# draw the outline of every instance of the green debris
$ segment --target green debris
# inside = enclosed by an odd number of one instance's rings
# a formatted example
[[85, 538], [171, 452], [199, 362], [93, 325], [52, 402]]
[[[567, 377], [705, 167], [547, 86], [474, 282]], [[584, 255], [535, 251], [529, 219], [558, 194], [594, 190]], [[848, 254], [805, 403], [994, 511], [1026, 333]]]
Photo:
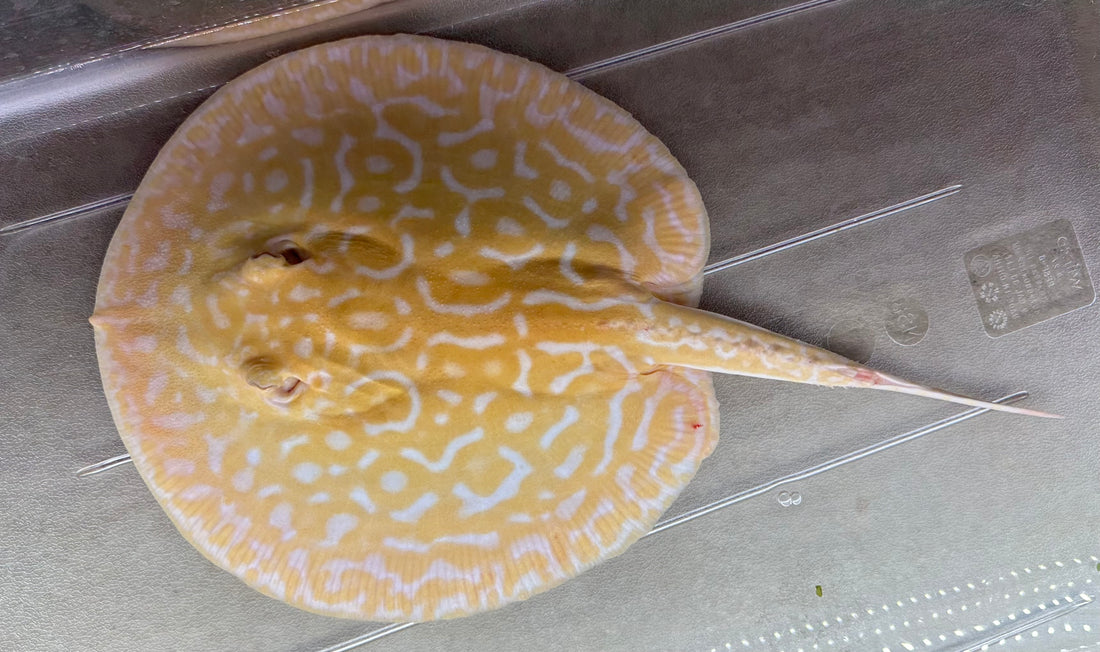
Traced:
[[[815, 588], [816, 595], [819, 597], [823, 597], [823, 590], [821, 585], [816, 585]], [[1100, 569], [1100, 564], [1098, 564], [1098, 569]]]

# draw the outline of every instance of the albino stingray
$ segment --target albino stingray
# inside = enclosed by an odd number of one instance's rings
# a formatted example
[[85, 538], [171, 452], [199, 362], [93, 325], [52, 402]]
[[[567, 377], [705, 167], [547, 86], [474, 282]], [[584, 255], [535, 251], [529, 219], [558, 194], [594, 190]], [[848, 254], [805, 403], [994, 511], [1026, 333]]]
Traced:
[[665, 147], [619, 107], [539, 65], [480, 47], [420, 37], [362, 37], [310, 48], [271, 61], [225, 86], [186, 121], [157, 157], [118, 227], [103, 266], [93, 321], [103, 382], [116, 424], [144, 480], [182, 534], [209, 559], [267, 595], [317, 613], [373, 620], [428, 620], [485, 611], [545, 590], [622, 551], [650, 529], [718, 442], [718, 415], [709, 370], [823, 385], [895, 390], [1013, 411], [899, 381], [826, 351], [696, 308], [709, 242], [707, 217], [697, 189]]

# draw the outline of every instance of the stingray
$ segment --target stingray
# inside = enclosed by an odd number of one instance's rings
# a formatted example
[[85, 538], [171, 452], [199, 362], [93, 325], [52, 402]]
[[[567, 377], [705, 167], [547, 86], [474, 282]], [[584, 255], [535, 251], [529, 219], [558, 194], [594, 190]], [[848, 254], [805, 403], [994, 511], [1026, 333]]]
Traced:
[[829, 386], [876, 388], [1025, 413], [909, 383], [762, 328], [697, 309], [709, 244], [708, 217], [697, 188], [665, 146], [618, 106], [538, 64], [473, 45], [414, 36], [370, 36], [319, 45], [275, 59], [227, 84], [188, 118], [157, 156], [118, 226], [103, 264], [92, 321], [102, 379], [114, 421], [144, 481], [182, 535], [208, 559], [263, 593], [308, 611], [360, 620], [417, 621], [455, 617], [495, 608], [549, 589], [625, 549], [649, 530], [716, 445], [720, 426], [710, 371]]

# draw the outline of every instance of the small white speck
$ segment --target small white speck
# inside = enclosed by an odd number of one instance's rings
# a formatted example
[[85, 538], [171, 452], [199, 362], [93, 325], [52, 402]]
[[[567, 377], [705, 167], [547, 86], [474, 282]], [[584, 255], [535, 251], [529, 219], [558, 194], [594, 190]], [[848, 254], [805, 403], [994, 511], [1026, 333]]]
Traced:
[[302, 338], [294, 345], [294, 350], [297, 355], [302, 358], [309, 358], [313, 352], [313, 342], [311, 338]]
[[281, 169], [276, 169], [269, 173], [265, 179], [265, 187], [269, 192], [276, 193], [282, 191], [287, 185], [289, 180], [285, 171]]
[[337, 476], [341, 475], [349, 469], [345, 466], [339, 465], [333, 464], [335, 465], [330, 465], [328, 470], [329, 474], [333, 476]]
[[393, 169], [393, 163], [386, 157], [378, 155], [367, 157], [366, 166], [369, 172], [376, 174], [383, 174]]
[[254, 470], [250, 467], [237, 472], [232, 479], [232, 483], [235, 489], [240, 492], [247, 492], [252, 488], [254, 476]]
[[456, 392], [448, 390], [438, 390], [436, 394], [438, 397], [449, 405], [456, 406], [460, 404], [462, 400], [462, 396]]
[[321, 467], [316, 464], [306, 462], [296, 465], [291, 474], [300, 482], [307, 484], [311, 484], [321, 477], [322, 473]]
[[249, 465], [256, 466], [260, 463], [261, 459], [261, 452], [259, 448], [250, 448], [246, 454], [246, 459]]
[[325, 440], [329, 448], [338, 451], [346, 450], [351, 444], [351, 439], [349, 435], [342, 431], [332, 431], [326, 435]]
[[521, 432], [530, 427], [533, 422], [533, 414], [529, 412], [518, 412], [510, 415], [507, 420], [506, 425], [507, 430], [513, 433]]
[[407, 486], [407, 478], [405, 474], [399, 471], [389, 471], [382, 475], [381, 480], [382, 489], [390, 493], [396, 493], [401, 491]]
[[265, 498], [282, 493], [282, 487], [279, 485], [268, 485], [261, 488], [258, 492], [258, 496], [261, 498]]
[[496, 150], [487, 149], [483, 149], [474, 153], [470, 158], [470, 162], [473, 167], [477, 169], [483, 170], [491, 168], [496, 164], [498, 155]]
[[364, 196], [357, 200], [356, 207], [360, 212], [368, 212], [366, 213], [377, 211], [381, 206], [381, 202], [379, 198], [374, 196]]
[[563, 202], [567, 201], [571, 198], [572, 190], [568, 183], [559, 179], [552, 182], [550, 190], [550, 194], [552, 198], [558, 201]]

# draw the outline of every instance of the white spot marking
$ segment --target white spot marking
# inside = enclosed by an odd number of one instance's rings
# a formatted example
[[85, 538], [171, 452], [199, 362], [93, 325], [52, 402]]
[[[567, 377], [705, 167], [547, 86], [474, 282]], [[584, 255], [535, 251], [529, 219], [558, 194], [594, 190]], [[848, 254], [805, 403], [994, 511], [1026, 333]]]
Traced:
[[581, 445], [573, 448], [568, 455], [565, 461], [554, 470], [554, 475], [562, 479], [567, 479], [572, 476], [583, 461], [586, 450], [585, 446]]
[[343, 209], [344, 198], [354, 185], [354, 177], [347, 164], [346, 158], [347, 154], [356, 142], [356, 139], [347, 134], [342, 134], [340, 144], [335, 156], [335, 160], [340, 182], [340, 187], [339, 191], [330, 204], [330, 210], [337, 213]]
[[302, 209], [307, 209], [312, 206], [314, 189], [314, 172], [312, 160], [303, 157], [300, 161], [303, 172], [303, 189], [299, 204]]
[[533, 412], [518, 412], [510, 415], [506, 422], [506, 429], [513, 433], [518, 433], [524, 431], [532, 425], [534, 418]]
[[492, 131], [495, 125], [492, 120], [484, 118], [470, 128], [461, 132], [444, 132], [439, 134], [438, 139], [438, 144], [444, 147], [448, 147], [460, 144], [468, 141], [481, 133]]
[[498, 450], [499, 454], [513, 465], [513, 470], [489, 496], [482, 496], [473, 492], [463, 483], [456, 484], [453, 489], [453, 494], [462, 501], [463, 505], [459, 512], [459, 516], [465, 518], [491, 509], [500, 503], [516, 496], [519, 491], [520, 483], [531, 473], [532, 468], [521, 454], [502, 445]]
[[395, 229], [400, 222], [411, 219], [430, 219], [434, 218], [435, 214], [434, 210], [430, 209], [421, 209], [411, 205], [407, 204], [400, 209], [395, 217], [389, 221], [389, 225], [391, 229]]
[[394, 167], [393, 163], [386, 157], [379, 155], [371, 155], [366, 160], [366, 167], [369, 172], [375, 174], [383, 174], [391, 171]]
[[201, 412], [193, 413], [187, 413], [177, 412], [164, 415], [156, 416], [152, 418], [152, 422], [156, 427], [173, 430], [181, 430], [191, 428], [198, 424], [203, 422], [206, 418], [205, 414]]
[[526, 164], [525, 159], [527, 144], [526, 142], [519, 142], [516, 146], [514, 161], [514, 172], [516, 176], [528, 179], [534, 179], [538, 177], [537, 171]]
[[496, 398], [497, 394], [496, 392], [488, 392], [477, 396], [474, 401], [474, 412], [479, 415], [483, 414], [490, 403]]
[[144, 397], [145, 401], [147, 405], [153, 405], [159, 396], [166, 388], [168, 384], [168, 375], [164, 372], [159, 372], [149, 380]]
[[579, 410], [575, 407], [570, 405], [566, 407], [563, 417], [556, 423], [549, 428], [540, 439], [540, 447], [547, 450], [553, 443], [556, 438], [566, 429], [578, 421], [580, 414]]
[[389, 324], [389, 317], [385, 313], [364, 311], [350, 314], [347, 320], [350, 326], [357, 329], [370, 330], [376, 331], [385, 329]]
[[374, 354], [394, 352], [403, 349], [412, 338], [413, 330], [411, 327], [407, 327], [392, 344], [378, 346], [374, 345], [352, 344], [348, 346], [352, 354], [352, 364], [356, 363], [363, 354]]
[[486, 149], [482, 149], [474, 153], [470, 158], [471, 165], [476, 169], [485, 170], [491, 168], [496, 165], [498, 155], [496, 150]]
[[359, 470], [365, 470], [375, 462], [380, 456], [380, 452], [373, 449], [363, 455], [359, 460], [356, 465]]
[[400, 455], [404, 458], [417, 463], [423, 466], [433, 473], [439, 473], [449, 468], [458, 452], [463, 448], [480, 440], [484, 433], [483, 429], [478, 427], [468, 433], [454, 438], [446, 447], [440, 459], [435, 462], [429, 461], [420, 450], [409, 448], [402, 449]]
[[554, 199], [561, 202], [567, 201], [571, 198], [572, 192], [571, 188], [567, 182], [560, 180], [556, 180], [551, 183], [550, 196]]
[[441, 304], [431, 296], [431, 290], [427, 280], [421, 277], [416, 280], [418, 291], [427, 306], [435, 312], [446, 314], [455, 314], [467, 317], [482, 314], [488, 314], [499, 311], [511, 300], [511, 292], [506, 292], [494, 301], [486, 304]]
[[501, 217], [496, 224], [496, 230], [498, 234], [520, 237], [526, 235], [526, 231], [522, 225], [510, 218], [506, 217]]
[[330, 299], [327, 305], [330, 308], [334, 308], [352, 299], [357, 298], [362, 294], [358, 289], [352, 288]]
[[622, 428], [622, 404], [627, 396], [640, 391], [642, 385], [632, 380], [623, 387], [612, 399], [610, 405], [610, 413], [608, 419], [608, 425], [604, 441], [604, 451], [602, 459], [594, 470], [592, 475], [600, 475], [605, 471], [613, 456], [613, 449]]
[[290, 504], [286, 503], [280, 503], [272, 509], [269, 518], [269, 524], [277, 529], [281, 531], [283, 541], [287, 541], [295, 536], [296, 532], [292, 527], [292, 523], [291, 519], [292, 513], [292, 508]]
[[605, 227], [598, 225], [592, 225], [587, 229], [587, 234], [590, 239], [595, 242], [603, 242], [611, 244], [615, 247], [620, 257], [620, 266], [625, 275], [629, 275], [634, 271], [636, 264], [636, 260], [627, 249], [620, 239], [611, 231]]
[[326, 539], [320, 542], [321, 547], [331, 547], [336, 546], [343, 537], [356, 527], [358, 523], [358, 518], [349, 514], [340, 513], [332, 516], [326, 521]]
[[206, 296], [206, 305], [215, 326], [219, 329], [227, 329], [231, 324], [229, 319], [220, 309], [218, 305], [218, 299], [217, 295], [211, 294]]
[[491, 247], [482, 247], [478, 253], [483, 257], [502, 262], [512, 269], [517, 270], [521, 269], [534, 258], [544, 252], [544, 248], [541, 244], [537, 243], [528, 251], [516, 254], [511, 254], [505, 253]]
[[252, 489], [254, 478], [254, 470], [250, 467], [238, 471], [233, 477], [232, 482], [235, 489], [240, 492], [246, 492]]
[[356, 209], [361, 212], [370, 213], [377, 211], [381, 206], [381, 200], [375, 196], [363, 196], [356, 201]]
[[424, 513], [438, 502], [438, 497], [433, 493], [429, 492], [422, 495], [409, 507], [403, 510], [391, 511], [390, 515], [393, 519], [401, 522], [410, 523], [418, 522], [421, 517]]
[[513, 384], [512, 389], [527, 397], [533, 396], [528, 383], [528, 375], [532, 367], [532, 360], [529, 354], [524, 350], [518, 350], [517, 355], [520, 367], [519, 375]]
[[287, 173], [281, 169], [275, 169], [268, 173], [265, 177], [264, 185], [267, 191], [274, 193], [282, 192], [286, 187], [289, 181]]
[[351, 438], [346, 432], [336, 430], [327, 434], [325, 438], [326, 445], [333, 450], [339, 451], [346, 450], [351, 444]]
[[304, 285], [300, 284], [294, 287], [288, 295], [289, 299], [295, 302], [304, 302], [321, 296], [322, 294], [321, 290], [314, 288], [310, 288]]
[[372, 514], [376, 512], [377, 508], [364, 488], [360, 487], [355, 487], [349, 494], [349, 498], [353, 501], [368, 513]]
[[481, 272], [469, 270], [454, 270], [449, 272], [448, 277], [451, 281], [459, 285], [471, 287], [478, 287], [487, 285], [491, 282], [491, 278], [487, 275]]
[[558, 229], [565, 227], [569, 224], [569, 220], [556, 218], [551, 216], [542, 209], [534, 199], [529, 196], [525, 196], [522, 201], [525, 207], [551, 228]]
[[[292, 138], [310, 146], [317, 147], [323, 144], [324, 137], [324, 133], [322, 129], [318, 127], [303, 127], [291, 131]], [[271, 95], [265, 93], [265, 101]]]
[[401, 491], [407, 486], [407, 476], [400, 471], [394, 470], [383, 474], [380, 481], [381, 486], [384, 491], [391, 493], [396, 493]]
[[318, 480], [322, 474], [322, 470], [319, 465], [308, 462], [297, 464], [292, 470], [292, 474], [295, 479], [304, 484], [310, 484]]
[[430, 337], [427, 341], [427, 347], [433, 347], [442, 344], [452, 345], [471, 350], [483, 350], [506, 344], [506, 339], [500, 334], [494, 333], [486, 335], [469, 337], [462, 337], [456, 336], [448, 332], [441, 332]]
[[569, 159], [565, 156], [555, 147], [547, 141], [540, 141], [539, 147], [550, 154], [556, 163], [560, 166], [573, 171], [588, 183], [593, 183], [595, 178], [585, 167], [575, 161]]
[[560, 502], [555, 510], [555, 515], [562, 520], [569, 520], [573, 518], [583, 502], [586, 496], [586, 489], [582, 489]]
[[440, 399], [452, 406], [456, 406], [460, 404], [462, 400], [462, 395], [449, 390], [438, 390], [436, 394]]
[[257, 494], [261, 498], [265, 498], [282, 493], [282, 489], [281, 485], [268, 485], [260, 489]]

